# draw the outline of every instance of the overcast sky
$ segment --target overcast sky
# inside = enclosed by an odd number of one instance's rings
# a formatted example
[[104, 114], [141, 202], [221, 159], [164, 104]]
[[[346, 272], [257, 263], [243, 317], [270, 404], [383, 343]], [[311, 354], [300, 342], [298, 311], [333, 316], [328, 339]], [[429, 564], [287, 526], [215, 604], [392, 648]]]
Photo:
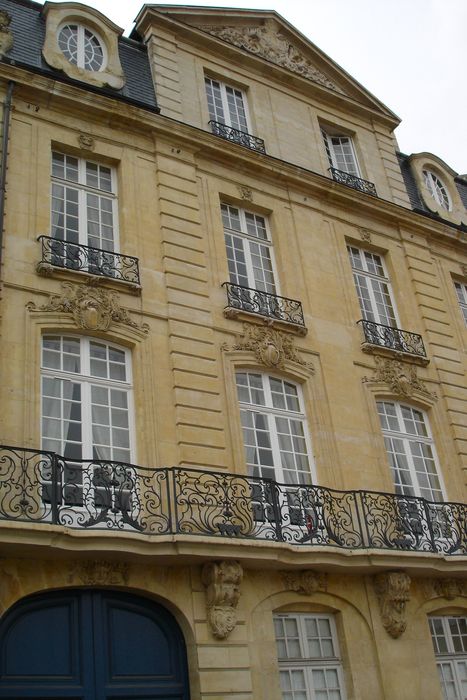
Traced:
[[[467, 173], [467, 78], [466, 60], [467, 0], [200, 0], [190, 3], [175, 0], [169, 4], [226, 7], [243, 7], [275, 10], [320, 48], [402, 119], [396, 133], [400, 149], [407, 154], [427, 151], [436, 154], [458, 173]], [[99, 10], [129, 33], [137, 13], [143, 4], [142, 0], [90, 0], [88, 4]]]

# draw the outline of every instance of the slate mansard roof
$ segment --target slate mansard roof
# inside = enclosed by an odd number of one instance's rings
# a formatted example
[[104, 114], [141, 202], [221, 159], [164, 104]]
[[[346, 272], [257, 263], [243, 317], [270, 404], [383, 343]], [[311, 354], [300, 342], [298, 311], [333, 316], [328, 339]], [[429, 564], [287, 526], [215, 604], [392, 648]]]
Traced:
[[6, 11], [11, 17], [10, 29], [14, 40], [13, 47], [1, 60], [64, 82], [72, 83], [85, 89], [135, 104], [158, 112], [157, 102], [146, 47], [140, 42], [123, 37], [119, 37], [119, 56], [126, 80], [124, 87], [119, 90], [108, 87], [98, 88], [70, 78], [60, 71], [49, 66], [42, 57], [42, 49], [44, 44], [46, 23], [42, 14], [43, 6], [31, 0], [0, 0], [0, 8]]

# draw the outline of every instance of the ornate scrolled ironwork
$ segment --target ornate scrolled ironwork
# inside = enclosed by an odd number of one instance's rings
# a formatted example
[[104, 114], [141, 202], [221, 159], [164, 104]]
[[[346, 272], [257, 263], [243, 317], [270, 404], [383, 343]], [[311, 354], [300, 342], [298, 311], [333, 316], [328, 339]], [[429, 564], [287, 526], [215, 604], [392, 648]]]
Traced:
[[48, 266], [84, 272], [123, 281], [135, 285], [140, 286], [139, 266], [138, 259], [134, 257], [85, 245], [73, 243], [43, 235], [37, 238], [41, 243], [42, 259], [37, 269], [46, 270]]
[[377, 192], [374, 183], [361, 178], [353, 174], [332, 167], [328, 169], [331, 172], [332, 176], [335, 181], [357, 190], [373, 196], [377, 196]]
[[246, 287], [228, 282], [224, 282], [222, 286], [226, 288], [227, 296], [227, 305], [225, 308], [230, 312], [242, 311], [293, 324], [298, 326], [305, 327], [305, 324], [301, 302], [266, 292]]
[[421, 357], [426, 359], [426, 353], [422, 337], [418, 334], [366, 320], [362, 319], [356, 322], [361, 325], [366, 343], [383, 347], [393, 350]]
[[248, 133], [214, 120], [210, 120], [209, 125], [213, 134], [227, 140], [264, 154], [266, 154], [264, 140]]
[[149, 535], [177, 534], [262, 540], [305, 546], [323, 546], [341, 549], [379, 549], [460, 555], [467, 555], [467, 508], [466, 504], [429, 502], [422, 498], [403, 495], [365, 491], [340, 491], [308, 484], [281, 484], [269, 479], [206, 471], [194, 468], [149, 469], [125, 463], [105, 460], [68, 460], [51, 452], [0, 446], [0, 520], [44, 522], [75, 529], [131, 531]]

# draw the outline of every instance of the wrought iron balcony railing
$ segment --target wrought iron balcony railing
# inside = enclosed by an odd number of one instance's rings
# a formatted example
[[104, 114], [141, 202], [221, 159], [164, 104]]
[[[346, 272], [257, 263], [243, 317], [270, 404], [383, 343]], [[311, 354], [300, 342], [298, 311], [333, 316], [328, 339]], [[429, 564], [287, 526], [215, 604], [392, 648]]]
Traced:
[[331, 173], [334, 180], [340, 183], [370, 195], [377, 196], [375, 185], [371, 182], [363, 179], [353, 174], [332, 167], [328, 169]]
[[466, 504], [430, 502], [418, 497], [368, 491], [340, 491], [313, 485], [285, 485], [266, 479], [187, 468], [148, 469], [129, 464], [102, 460], [68, 460], [54, 453], [5, 446], [0, 448], [0, 520], [50, 524], [81, 529], [129, 530], [149, 535], [180, 535], [242, 538], [307, 546], [327, 546], [345, 550], [378, 549], [459, 555], [467, 555], [467, 508]]
[[248, 133], [214, 120], [209, 120], [209, 125], [213, 134], [220, 137], [264, 154], [266, 154], [264, 140]]
[[226, 310], [231, 311], [242, 311], [263, 316], [280, 321], [290, 323], [305, 328], [305, 324], [301, 302], [266, 292], [230, 283], [225, 281], [222, 286], [226, 288], [227, 294], [227, 303]]
[[69, 270], [82, 271], [101, 276], [119, 280], [139, 286], [140, 282], [138, 258], [133, 257], [80, 244], [72, 243], [43, 235], [37, 238], [41, 242], [42, 254], [42, 260], [40, 264], [42, 267], [47, 266], [57, 267]]
[[365, 342], [374, 345], [424, 358], [426, 358], [426, 353], [422, 337], [418, 334], [362, 319], [356, 322], [361, 325], [363, 331]]

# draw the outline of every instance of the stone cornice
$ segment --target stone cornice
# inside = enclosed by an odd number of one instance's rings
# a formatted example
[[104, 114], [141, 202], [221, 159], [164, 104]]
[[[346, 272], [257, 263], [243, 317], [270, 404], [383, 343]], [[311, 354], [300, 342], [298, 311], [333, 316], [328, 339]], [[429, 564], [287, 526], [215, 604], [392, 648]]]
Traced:
[[[264, 155], [238, 146], [213, 135], [207, 131], [175, 120], [147, 109], [115, 100], [108, 96], [92, 93], [83, 88], [38, 74], [31, 80], [31, 72], [19, 67], [0, 63], [0, 80], [15, 80], [21, 89], [15, 92], [16, 98], [42, 100], [45, 106], [53, 109], [55, 99], [61, 104], [65, 101], [69, 110], [83, 111], [83, 117], [87, 120], [99, 112], [109, 126], [114, 122], [116, 127], [133, 127], [141, 134], [143, 128], [147, 130], [146, 136], [151, 138], [154, 131], [167, 142], [190, 150], [192, 155], [200, 154], [204, 157], [226, 165], [231, 172], [233, 166], [253, 176], [268, 178], [274, 183], [285, 187], [292, 186], [299, 192], [318, 199], [321, 204], [331, 203], [342, 209], [346, 217], [353, 211], [361, 218], [367, 216], [372, 219], [396, 226], [406, 227], [409, 231], [456, 245], [467, 244], [467, 234], [455, 226], [439, 221], [383, 199], [366, 195], [336, 182], [328, 177], [269, 155]], [[29, 95], [25, 95], [21, 90], [26, 90]]]

